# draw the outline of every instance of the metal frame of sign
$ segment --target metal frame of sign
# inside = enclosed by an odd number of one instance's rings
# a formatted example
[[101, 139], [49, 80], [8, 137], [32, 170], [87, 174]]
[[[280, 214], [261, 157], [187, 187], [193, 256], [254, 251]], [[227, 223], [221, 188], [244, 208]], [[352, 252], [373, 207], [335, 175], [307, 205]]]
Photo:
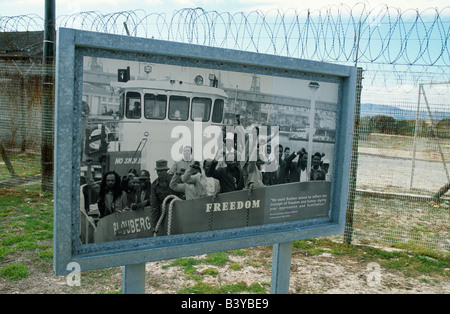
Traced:
[[[54, 270], [57, 275], [68, 274], [72, 269], [67, 266], [72, 262], [79, 263], [81, 271], [134, 264], [248, 247], [279, 243], [343, 233], [349, 185], [356, 87], [356, 68], [352, 67], [271, 55], [188, 44], [60, 28], [58, 32], [56, 73], [54, 208]], [[339, 99], [336, 117], [336, 135], [333, 161], [334, 167], [330, 198], [330, 213], [328, 217], [284, 222], [247, 227], [166, 236], [88, 244], [81, 244], [79, 240], [80, 214], [80, 175], [82, 91], [83, 61], [84, 56], [102, 57], [142, 61], [155, 56], [172, 64], [219, 68], [224, 70], [282, 76], [290, 78], [301, 78], [313, 81], [330, 81], [339, 83]]]

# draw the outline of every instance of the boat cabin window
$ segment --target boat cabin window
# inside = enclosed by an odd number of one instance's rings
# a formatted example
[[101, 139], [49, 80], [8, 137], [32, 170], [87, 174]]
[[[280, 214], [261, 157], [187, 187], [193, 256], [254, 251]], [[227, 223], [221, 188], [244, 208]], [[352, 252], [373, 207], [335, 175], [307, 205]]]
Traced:
[[215, 123], [221, 123], [222, 121], [223, 114], [224, 108], [224, 100], [222, 99], [216, 99], [214, 103], [214, 105], [212, 115], [212, 122]]
[[166, 115], [166, 112], [167, 96], [165, 95], [144, 94], [144, 115], [146, 119], [155, 119], [160, 120], [164, 119]]
[[202, 122], [207, 122], [209, 119], [210, 114], [211, 110], [212, 100], [209, 98], [204, 98], [194, 97], [192, 101], [192, 105], [191, 118], [192, 121], [199, 118], [202, 119]]
[[125, 116], [130, 119], [139, 119], [141, 116], [141, 97], [140, 93], [136, 92], [127, 92], [126, 95], [126, 112]]
[[190, 100], [188, 97], [182, 96], [170, 96], [169, 103], [169, 120], [180, 121], [186, 121], [188, 118], [189, 108], [189, 104]]

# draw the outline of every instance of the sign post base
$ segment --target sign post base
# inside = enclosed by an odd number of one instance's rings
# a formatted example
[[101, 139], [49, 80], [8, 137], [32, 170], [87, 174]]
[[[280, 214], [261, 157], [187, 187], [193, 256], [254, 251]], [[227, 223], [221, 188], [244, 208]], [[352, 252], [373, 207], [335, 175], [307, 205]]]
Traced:
[[139, 264], [135, 264], [122, 266], [122, 294], [145, 294], [145, 263], [141, 263]]
[[292, 251], [292, 242], [286, 242], [284, 243], [278, 243], [273, 245], [273, 259], [272, 266], [271, 289], [270, 294], [289, 294], [290, 267]]

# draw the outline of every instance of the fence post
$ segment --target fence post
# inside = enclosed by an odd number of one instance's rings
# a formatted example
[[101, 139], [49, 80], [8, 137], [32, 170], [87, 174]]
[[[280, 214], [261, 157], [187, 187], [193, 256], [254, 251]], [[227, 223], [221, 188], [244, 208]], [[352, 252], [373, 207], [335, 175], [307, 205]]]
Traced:
[[355, 106], [355, 112], [354, 133], [352, 146], [351, 167], [349, 185], [349, 191], [348, 202], [347, 206], [345, 227], [344, 236], [344, 242], [347, 244], [351, 244], [352, 240], [353, 232], [354, 200], [355, 199], [356, 183], [357, 179], [358, 157], [359, 126], [360, 120], [361, 97], [362, 85], [362, 73], [363, 71], [361, 67], [358, 67], [357, 72], [357, 80]]
[[43, 85], [42, 108], [41, 144], [42, 187], [42, 191], [53, 191], [53, 161], [54, 155], [53, 140], [54, 96], [54, 66], [55, 44], [56, 31], [55, 28], [55, 0], [45, 0], [45, 21], [44, 30], [43, 53]]

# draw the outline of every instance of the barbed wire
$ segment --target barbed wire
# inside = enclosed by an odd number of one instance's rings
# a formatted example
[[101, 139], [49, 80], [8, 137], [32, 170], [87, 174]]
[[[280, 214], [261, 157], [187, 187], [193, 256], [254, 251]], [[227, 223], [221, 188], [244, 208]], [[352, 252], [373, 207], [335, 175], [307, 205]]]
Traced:
[[[444, 21], [441, 16], [450, 15], [450, 6], [440, 10], [435, 8], [420, 12], [416, 10], [409, 10], [402, 12], [395, 8], [380, 6], [369, 10], [366, 5], [350, 7], [344, 4], [312, 11], [308, 10], [272, 10], [267, 12], [255, 11], [247, 13], [220, 13], [216, 11], [208, 11], [198, 8], [175, 11], [172, 17], [154, 13], [148, 14], [142, 10], [126, 11], [104, 14], [94, 11], [82, 12], [57, 17], [58, 27], [67, 27], [100, 32], [135, 36], [160, 39], [259, 52], [325, 61], [345, 61], [378, 62], [391, 64], [424, 65], [449, 65], [450, 57], [448, 45], [450, 21]], [[0, 17], [0, 32], [43, 30], [43, 19], [35, 14], [10, 17]]]
[[29, 31], [42, 31], [44, 24], [44, 19], [37, 15], [33, 14], [26, 14], [28, 15], [10, 16], [0, 16], [0, 32], [8, 32]]
[[[450, 33], [450, 20], [444, 18], [450, 15], [450, 6], [441, 9], [431, 8], [420, 12], [414, 9], [403, 11], [383, 4], [371, 9], [367, 4], [361, 3], [351, 7], [344, 4], [325, 7], [319, 10], [271, 10], [267, 12], [258, 11], [231, 13], [227, 12], [207, 11], [201, 8], [183, 9], [174, 12], [172, 16], [156, 13], [147, 13], [143, 10], [125, 11], [105, 14], [95, 11], [82, 12], [57, 17], [56, 26], [99, 32], [165, 40], [285, 56], [320, 61], [363, 65], [367, 68], [376, 68], [380, 65], [389, 65], [397, 69], [401, 67], [409, 72], [413, 81], [420, 80], [421, 75], [416, 76], [414, 67], [422, 68], [437, 67], [435, 80], [449, 80], [448, 71], [444, 68], [450, 65], [449, 37]], [[0, 32], [31, 31], [42, 30], [44, 21], [41, 17], [32, 14], [13, 17], [0, 17]]]

